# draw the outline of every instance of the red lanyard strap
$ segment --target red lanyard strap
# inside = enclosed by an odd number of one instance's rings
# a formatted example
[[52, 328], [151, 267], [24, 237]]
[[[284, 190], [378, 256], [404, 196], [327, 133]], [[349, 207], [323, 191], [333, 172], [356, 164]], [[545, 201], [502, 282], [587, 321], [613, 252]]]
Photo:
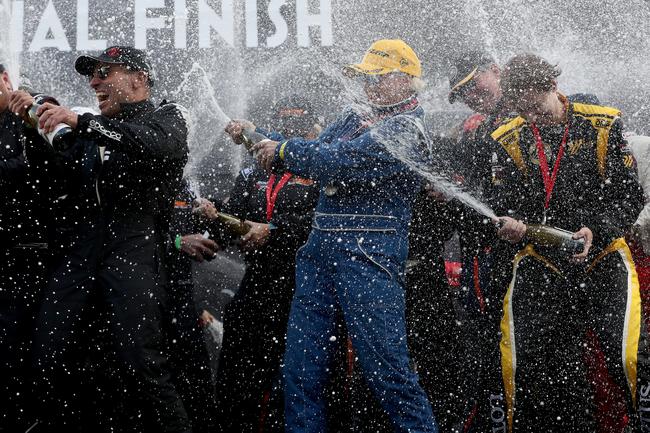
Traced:
[[279, 191], [283, 188], [293, 175], [290, 173], [285, 173], [281, 178], [275, 187], [274, 186], [276, 175], [274, 174], [271, 175], [268, 181], [266, 191], [266, 212], [267, 222], [270, 222], [272, 218], [273, 212]]
[[549, 174], [548, 160], [547, 160], [540, 132], [535, 123], [531, 124], [531, 128], [536, 141], [537, 152], [546, 193], [545, 204], [545, 209], [548, 209], [551, 197], [557, 177], [561, 160], [563, 156], [569, 133], [569, 123], [567, 122], [561, 143], [554, 166], [552, 174]]

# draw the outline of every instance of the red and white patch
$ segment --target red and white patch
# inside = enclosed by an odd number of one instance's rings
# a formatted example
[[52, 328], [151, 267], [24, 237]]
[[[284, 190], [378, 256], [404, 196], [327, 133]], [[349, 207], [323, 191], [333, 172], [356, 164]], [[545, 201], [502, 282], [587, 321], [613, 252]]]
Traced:
[[106, 52], [107, 56], [111, 58], [115, 58], [119, 56], [121, 54], [121, 50], [120, 49], [116, 47], [112, 47]]

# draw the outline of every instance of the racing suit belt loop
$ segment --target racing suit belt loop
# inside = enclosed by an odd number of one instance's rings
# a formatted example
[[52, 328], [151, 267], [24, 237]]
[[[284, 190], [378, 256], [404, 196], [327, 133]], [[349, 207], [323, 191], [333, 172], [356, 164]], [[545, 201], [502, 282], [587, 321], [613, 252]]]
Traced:
[[339, 231], [361, 231], [396, 232], [405, 230], [406, 226], [403, 222], [394, 216], [378, 215], [348, 214], [329, 214], [316, 212], [314, 217], [313, 228], [318, 230], [334, 232]]

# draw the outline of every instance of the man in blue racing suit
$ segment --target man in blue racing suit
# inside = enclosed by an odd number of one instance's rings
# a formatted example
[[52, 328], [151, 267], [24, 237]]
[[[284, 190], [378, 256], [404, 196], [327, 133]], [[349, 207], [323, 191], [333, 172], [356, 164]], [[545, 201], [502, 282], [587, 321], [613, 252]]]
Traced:
[[362, 78], [370, 106], [369, 110], [348, 110], [313, 142], [298, 138], [278, 142], [265, 140], [254, 146], [260, 164], [268, 169], [285, 170], [317, 181], [321, 186], [311, 234], [306, 244], [297, 252], [296, 289], [290, 314], [284, 363], [286, 432], [322, 432], [326, 430], [325, 387], [328, 381], [338, 337], [343, 329], [347, 331], [366, 380], [391, 420], [396, 432], [437, 432], [438, 428], [425, 393], [418, 383], [418, 375], [410, 368], [405, 325], [405, 307], [403, 277], [408, 248], [407, 238], [412, 204], [424, 181], [414, 172], [425, 159], [428, 141], [424, 128], [424, 112], [416, 98], [421, 74], [420, 61], [411, 48], [401, 40], [379, 40], [370, 47], [361, 63], [346, 67], [347, 75]]

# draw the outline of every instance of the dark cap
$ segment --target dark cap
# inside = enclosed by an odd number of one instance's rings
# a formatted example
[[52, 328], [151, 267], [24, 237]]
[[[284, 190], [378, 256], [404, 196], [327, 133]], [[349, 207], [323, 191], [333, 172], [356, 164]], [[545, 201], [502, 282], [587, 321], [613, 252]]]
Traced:
[[280, 99], [274, 106], [272, 120], [275, 124], [273, 126], [279, 129], [291, 130], [295, 134], [301, 132], [305, 133], [313, 127], [317, 120], [311, 104], [307, 99], [299, 95], [293, 94]]
[[75, 62], [75, 68], [77, 72], [83, 75], [88, 76], [92, 75], [98, 63], [115, 64], [119, 64], [124, 65], [133, 71], [139, 71], [146, 72], [149, 76], [149, 84], [153, 85], [154, 80], [152, 67], [145, 52], [135, 48], [127, 46], [113, 46], [108, 48], [97, 56], [84, 55], [77, 58]]
[[286, 117], [293, 116], [297, 117], [308, 116], [313, 116], [312, 104], [306, 98], [296, 94], [291, 94], [280, 99], [274, 106], [274, 117]]
[[487, 53], [483, 51], [470, 51], [463, 54], [456, 58], [449, 73], [449, 80], [451, 90], [449, 94], [449, 102], [454, 103], [457, 98], [461, 95], [463, 87], [473, 79], [477, 72], [486, 67], [496, 63], [495, 59]]

